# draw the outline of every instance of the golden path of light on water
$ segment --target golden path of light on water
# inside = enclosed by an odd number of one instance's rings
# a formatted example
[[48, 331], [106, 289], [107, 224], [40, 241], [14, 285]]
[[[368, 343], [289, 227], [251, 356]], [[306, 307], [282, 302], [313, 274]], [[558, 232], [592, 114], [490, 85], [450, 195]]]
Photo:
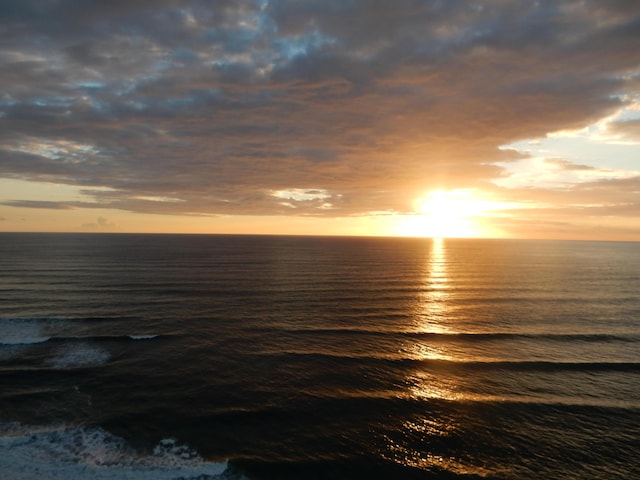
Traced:
[[[446, 336], [436, 340], [418, 335], [413, 343], [406, 346], [405, 351], [413, 358], [420, 360], [451, 361], [456, 362], [465, 360], [459, 353], [451, 350], [450, 343], [445, 337], [459, 333], [453, 327], [455, 323], [455, 310], [451, 304], [452, 294], [452, 273], [449, 268], [446, 239], [442, 238], [434, 238], [424, 264], [422, 284], [415, 301], [414, 309], [415, 315], [414, 331]], [[452, 456], [445, 456], [430, 453], [428, 448], [416, 449], [414, 444], [388, 438], [387, 449], [382, 455], [400, 464], [426, 470], [441, 469], [463, 475], [487, 475], [489, 471], [478, 465], [468, 465]], [[439, 399], [453, 401], [479, 398], [461, 391], [462, 387], [454, 375], [444, 377], [424, 366], [419, 366], [406, 372], [405, 383], [407, 387], [405, 395], [413, 399]], [[402, 438], [414, 438], [423, 437], [426, 445], [438, 437], [448, 437], [454, 434], [460, 427], [455, 418], [426, 415], [404, 422], [399, 427], [404, 434]]]
[[[434, 334], [434, 336], [417, 336], [405, 345], [404, 350], [411, 359], [461, 363], [478, 359], [469, 357], [457, 344], [457, 334], [464, 333], [455, 327], [458, 321], [455, 303], [456, 291], [456, 268], [452, 269], [447, 243], [453, 241], [442, 238], [434, 238], [425, 261], [421, 287], [415, 299], [413, 331], [417, 333]], [[451, 400], [488, 400], [489, 396], [480, 396], [464, 391], [465, 389], [454, 376], [443, 377], [434, 372], [424, 368], [418, 368], [409, 372], [406, 380], [410, 387], [408, 394], [415, 398], [435, 398]]]
[[[415, 331], [422, 333], [430, 333], [440, 335], [452, 335], [456, 333], [451, 327], [450, 320], [451, 308], [449, 304], [450, 292], [450, 282], [447, 261], [446, 239], [436, 238], [431, 240], [431, 247], [425, 262], [421, 287], [415, 301]], [[411, 372], [407, 380], [410, 387], [410, 395], [414, 397], [445, 398], [457, 398], [456, 385], [448, 384], [442, 381], [430, 381], [431, 374], [419, 370]], [[426, 337], [418, 337], [414, 342], [407, 346], [406, 351], [414, 358], [420, 360], [437, 360], [452, 361], [456, 360], [449, 350], [447, 341], [431, 341]]]
[[450, 307], [448, 303], [450, 296], [450, 282], [447, 261], [446, 240], [442, 238], [433, 238], [431, 242], [431, 247], [424, 265], [423, 275], [420, 292], [416, 300], [415, 312], [416, 324], [416, 330], [423, 333], [452, 334], [457, 332], [452, 330], [449, 324]]

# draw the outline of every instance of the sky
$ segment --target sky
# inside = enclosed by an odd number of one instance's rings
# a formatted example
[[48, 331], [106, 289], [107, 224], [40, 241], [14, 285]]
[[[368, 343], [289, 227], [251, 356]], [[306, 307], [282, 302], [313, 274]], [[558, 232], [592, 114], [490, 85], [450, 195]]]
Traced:
[[0, 0], [0, 231], [150, 232], [440, 236], [623, 240], [640, 241], [640, 2], [623, 0], [593, 1], [267, 0], [172, 1], [168, 0]]

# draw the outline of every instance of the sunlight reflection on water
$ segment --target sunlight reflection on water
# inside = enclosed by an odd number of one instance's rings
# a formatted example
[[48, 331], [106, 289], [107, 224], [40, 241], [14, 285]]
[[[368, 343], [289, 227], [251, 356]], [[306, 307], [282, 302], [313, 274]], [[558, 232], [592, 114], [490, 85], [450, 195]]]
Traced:
[[[445, 240], [441, 238], [434, 238], [425, 264], [421, 291], [416, 299], [416, 328], [419, 332], [449, 335], [456, 333], [447, 324], [446, 320], [448, 313], [449, 284]], [[408, 374], [406, 378], [410, 396], [417, 398], [441, 398], [450, 399], [456, 397], [456, 385], [446, 385], [438, 381], [433, 381], [432, 376], [421, 370], [416, 370]], [[407, 343], [405, 350], [410, 358], [421, 360], [455, 360], [448, 348], [448, 342], [440, 342], [434, 343], [428, 340], [420, 340]]]
[[[413, 330], [420, 333], [451, 336], [457, 332], [450, 327], [450, 312], [448, 303], [450, 294], [449, 278], [445, 240], [438, 238], [433, 239], [424, 266], [421, 287], [414, 301], [414, 323]], [[398, 428], [404, 440], [387, 438], [387, 451], [383, 454], [399, 464], [427, 470], [443, 468], [451, 471], [466, 472], [466, 468], [453, 458], [432, 453], [427, 445], [435, 439], [449, 437], [458, 428], [452, 420], [426, 414], [401, 424]], [[454, 400], [460, 398], [459, 387], [455, 377], [443, 377], [428, 371], [423, 367], [407, 370], [404, 382], [407, 390], [402, 394], [414, 399], [435, 399]], [[442, 360], [455, 361], [456, 359], [449, 350], [449, 342], [433, 341], [428, 337], [408, 340], [401, 349], [406, 357], [416, 360]], [[415, 448], [416, 445], [424, 445], [424, 448]], [[413, 439], [412, 443], [405, 439]]]
[[441, 238], [433, 238], [431, 248], [425, 266], [421, 292], [416, 299], [416, 329], [421, 332], [446, 334], [455, 333], [448, 326], [446, 320], [448, 315], [449, 285], [445, 240]]

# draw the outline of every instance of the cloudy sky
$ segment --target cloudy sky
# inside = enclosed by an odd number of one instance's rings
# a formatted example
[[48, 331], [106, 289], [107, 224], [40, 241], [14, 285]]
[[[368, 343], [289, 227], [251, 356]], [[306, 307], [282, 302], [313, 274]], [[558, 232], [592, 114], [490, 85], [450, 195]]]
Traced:
[[0, 0], [0, 231], [132, 231], [494, 236], [546, 238], [640, 239], [640, 2], [622, 0], [596, 1], [258, 0], [180, 1]]

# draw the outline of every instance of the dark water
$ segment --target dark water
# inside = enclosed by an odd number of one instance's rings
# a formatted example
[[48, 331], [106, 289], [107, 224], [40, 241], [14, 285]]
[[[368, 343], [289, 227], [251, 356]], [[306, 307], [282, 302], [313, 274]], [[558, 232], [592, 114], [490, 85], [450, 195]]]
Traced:
[[0, 247], [0, 472], [8, 479], [205, 479], [209, 478], [290, 479], [474, 479], [640, 479], [640, 243], [630, 243], [223, 236], [1, 234]]

